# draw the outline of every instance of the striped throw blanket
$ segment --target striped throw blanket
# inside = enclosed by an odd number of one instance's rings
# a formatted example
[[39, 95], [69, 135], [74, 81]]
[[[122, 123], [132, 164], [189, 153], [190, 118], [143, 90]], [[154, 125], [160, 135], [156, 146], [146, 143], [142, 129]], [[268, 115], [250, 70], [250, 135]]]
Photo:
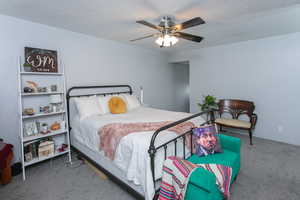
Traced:
[[223, 193], [224, 197], [228, 199], [229, 195], [229, 190], [232, 171], [230, 167], [225, 166], [216, 164], [194, 164], [186, 160], [184, 160], [174, 156], [172, 156], [165, 160], [163, 168], [162, 182], [161, 183], [158, 200], [184, 200], [185, 192], [186, 192], [186, 188], [189, 178], [192, 173], [196, 168], [201, 167], [213, 173], [216, 177], [216, 183], [221, 192]]

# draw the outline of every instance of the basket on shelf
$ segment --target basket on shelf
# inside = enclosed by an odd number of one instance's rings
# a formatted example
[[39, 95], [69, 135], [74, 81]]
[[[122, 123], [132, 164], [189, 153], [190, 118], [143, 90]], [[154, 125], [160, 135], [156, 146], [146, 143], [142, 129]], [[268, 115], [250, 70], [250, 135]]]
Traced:
[[47, 141], [43, 142], [39, 144], [38, 153], [39, 157], [44, 157], [53, 156], [54, 154], [54, 142], [52, 141]]

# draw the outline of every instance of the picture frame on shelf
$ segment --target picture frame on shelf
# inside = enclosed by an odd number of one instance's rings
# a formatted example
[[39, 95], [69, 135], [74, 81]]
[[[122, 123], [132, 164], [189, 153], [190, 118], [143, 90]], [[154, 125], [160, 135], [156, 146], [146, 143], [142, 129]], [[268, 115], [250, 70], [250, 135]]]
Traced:
[[28, 122], [24, 124], [24, 130], [25, 136], [29, 136], [36, 135], [39, 133], [36, 122]]
[[32, 160], [33, 158], [32, 152], [29, 152], [24, 154], [25, 158], [25, 161], [28, 162]]

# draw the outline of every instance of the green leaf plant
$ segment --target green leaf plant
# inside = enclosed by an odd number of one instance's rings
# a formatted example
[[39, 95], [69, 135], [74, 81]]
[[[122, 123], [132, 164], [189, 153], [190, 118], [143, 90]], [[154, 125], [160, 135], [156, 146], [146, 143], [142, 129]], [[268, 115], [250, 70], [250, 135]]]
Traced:
[[215, 97], [211, 95], [205, 95], [207, 96], [203, 96], [202, 103], [198, 103], [198, 105], [201, 109], [201, 111], [205, 111], [211, 109], [217, 109], [218, 107], [218, 105], [216, 101], [217, 101], [216, 97]]

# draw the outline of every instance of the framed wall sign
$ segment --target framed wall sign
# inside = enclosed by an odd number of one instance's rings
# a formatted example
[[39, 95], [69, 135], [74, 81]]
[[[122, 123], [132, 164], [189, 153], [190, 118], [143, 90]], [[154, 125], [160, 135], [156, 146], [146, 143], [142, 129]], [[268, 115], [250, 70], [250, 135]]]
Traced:
[[51, 50], [41, 49], [29, 47], [25, 47], [25, 62], [26, 64], [30, 64], [32, 66], [31, 69], [34, 72], [50, 72], [57, 73], [58, 71], [57, 52], [58, 51]]

